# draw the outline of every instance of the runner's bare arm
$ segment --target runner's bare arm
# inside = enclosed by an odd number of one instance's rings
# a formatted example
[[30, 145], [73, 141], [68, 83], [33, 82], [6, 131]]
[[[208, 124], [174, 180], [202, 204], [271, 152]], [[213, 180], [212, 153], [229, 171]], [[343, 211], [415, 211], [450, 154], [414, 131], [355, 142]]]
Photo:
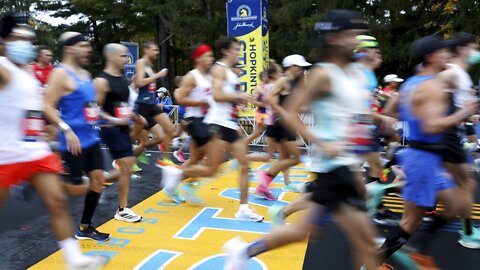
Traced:
[[93, 82], [96, 92], [96, 100], [99, 106], [103, 106], [104, 104], [107, 93], [110, 91], [108, 81], [104, 78], [100, 78], [98, 77], [93, 80]]
[[239, 102], [246, 101], [246, 95], [238, 94], [240, 93], [229, 94], [231, 93], [226, 93], [222, 90], [224, 82], [226, 79], [226, 72], [224, 68], [217, 65], [213, 66], [215, 67], [212, 67], [211, 74], [213, 78], [213, 96], [215, 101], [218, 102]]
[[283, 122], [282, 123], [293, 132], [298, 132], [299, 135], [306, 140], [311, 141], [316, 141], [315, 135], [308, 130], [298, 116], [304, 106], [308, 105], [313, 100], [318, 99], [328, 94], [330, 87], [329, 77], [325, 70], [319, 67], [315, 67], [309, 71], [309, 79], [308, 83], [304, 88], [293, 92], [286, 102], [286, 109], [281, 111], [280, 116]]
[[207, 101], [205, 100], [195, 100], [191, 99], [188, 97], [191, 92], [196, 86], [195, 78], [190, 72], [183, 77], [182, 81], [178, 90], [174, 92], [174, 96], [177, 104], [179, 105], [186, 106], [196, 107], [208, 105]]
[[413, 95], [412, 100], [413, 106], [413, 110], [417, 117], [422, 120], [424, 133], [439, 133], [447, 130], [461, 121], [469, 117], [478, 111], [478, 102], [469, 103], [463, 108], [448, 116], [444, 116], [448, 108], [445, 101], [447, 100], [445, 89], [446, 89], [446, 84], [439, 80], [431, 80], [420, 85]]
[[254, 89], [253, 94], [253, 99], [249, 102], [255, 106], [261, 107], [265, 106], [265, 103], [263, 102], [258, 101], [258, 98], [263, 91], [260, 86], [258, 86]]
[[400, 99], [400, 95], [397, 93], [396, 93], [392, 95], [388, 101], [385, 108], [384, 107], [383, 113], [384, 115], [399, 119], [399, 116], [398, 107]]
[[53, 125], [57, 127], [63, 121], [60, 117], [59, 113], [57, 109], [57, 105], [61, 97], [65, 95], [70, 91], [68, 83], [70, 78], [66, 71], [60, 68], [56, 68], [50, 73], [47, 83], [47, 87], [45, 90], [45, 107], [44, 112], [45, 116]]
[[146, 67], [145, 63], [143, 59], [139, 59], [136, 63], [135, 72], [135, 80], [134, 82], [136, 87], [139, 88], [148, 85], [153, 82], [154, 82], [161, 77], [162, 77], [162, 72], [166, 73], [163, 71], [154, 74], [150, 77], [149, 78], [145, 78], [146, 72]]
[[3, 67], [0, 64], [0, 92], [10, 81], [10, 74], [7, 69]]

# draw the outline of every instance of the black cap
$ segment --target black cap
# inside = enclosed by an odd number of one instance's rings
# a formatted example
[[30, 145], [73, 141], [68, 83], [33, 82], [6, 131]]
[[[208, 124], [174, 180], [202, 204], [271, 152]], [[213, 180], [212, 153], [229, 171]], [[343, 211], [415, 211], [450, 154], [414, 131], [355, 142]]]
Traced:
[[25, 13], [13, 12], [8, 12], [1, 18], [0, 23], [0, 37], [4, 38], [8, 36], [9, 36], [12, 31], [12, 29], [20, 24], [27, 24], [29, 16]]
[[453, 39], [454, 43], [453, 46], [457, 46], [464, 47], [468, 45], [468, 44], [475, 43], [476, 41], [476, 36], [470, 33], [464, 32], [460, 32], [456, 34], [455, 35]]
[[412, 43], [410, 47], [410, 55], [414, 60], [419, 60], [426, 56], [435, 52], [440, 49], [450, 47], [455, 44], [455, 40], [445, 40], [437, 35], [432, 35], [424, 37], [419, 39]]
[[313, 30], [319, 33], [323, 33], [339, 31], [353, 29], [369, 29], [366, 21], [361, 15], [361, 14], [355, 11], [343, 9], [336, 9], [328, 12], [322, 20], [316, 23]]

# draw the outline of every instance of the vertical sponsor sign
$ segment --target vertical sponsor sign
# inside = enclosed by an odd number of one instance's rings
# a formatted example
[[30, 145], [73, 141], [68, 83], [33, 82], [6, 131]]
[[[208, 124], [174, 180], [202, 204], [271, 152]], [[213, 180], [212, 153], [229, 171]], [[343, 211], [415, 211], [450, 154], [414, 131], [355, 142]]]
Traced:
[[134, 75], [135, 71], [135, 64], [138, 59], [139, 55], [139, 47], [138, 43], [128, 42], [122, 42], [120, 43], [128, 48], [128, 52], [124, 71], [124, 75], [130, 79]]
[[[235, 37], [240, 41], [240, 49], [239, 62], [245, 65], [240, 76], [241, 91], [251, 94], [259, 83], [259, 73], [264, 70], [266, 60], [269, 56], [264, 54], [266, 49], [268, 54], [268, 19], [263, 17], [268, 15], [268, 8], [266, 0], [227, 0], [226, 6], [227, 12], [227, 23], [228, 35]], [[251, 105], [246, 111], [240, 113], [240, 116], [247, 117], [254, 116], [254, 109]], [[262, 24], [266, 24], [265, 28]]]
[[269, 21], [268, 23], [269, 13], [268, 0], [262, 0], [262, 30], [263, 50], [263, 70], [267, 70], [268, 69], [269, 59]]

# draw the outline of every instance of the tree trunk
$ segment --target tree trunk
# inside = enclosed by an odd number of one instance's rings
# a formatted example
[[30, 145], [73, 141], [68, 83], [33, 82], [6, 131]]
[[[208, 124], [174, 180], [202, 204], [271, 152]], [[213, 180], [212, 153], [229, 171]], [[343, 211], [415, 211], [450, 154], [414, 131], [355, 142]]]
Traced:
[[[168, 34], [166, 28], [165, 22], [166, 22], [165, 18], [160, 14], [156, 15], [157, 34], [158, 39], [157, 44], [159, 44], [160, 50], [157, 63], [158, 65], [158, 70], [161, 70], [163, 68], [170, 68], [169, 61], [169, 40], [167, 40]], [[169, 79], [172, 75], [170, 71], [168, 76], [161, 79], [162, 86], [165, 86], [168, 90], [170, 86]]]

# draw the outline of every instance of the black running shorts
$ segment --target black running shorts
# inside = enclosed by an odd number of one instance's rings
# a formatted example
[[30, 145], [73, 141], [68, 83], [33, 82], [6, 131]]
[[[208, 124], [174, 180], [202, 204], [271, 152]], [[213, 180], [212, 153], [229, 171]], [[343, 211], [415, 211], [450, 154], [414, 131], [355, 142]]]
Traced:
[[129, 133], [129, 129], [126, 125], [121, 127], [114, 127], [102, 128], [100, 133], [102, 140], [106, 145], [108, 147], [113, 160], [116, 160], [124, 158], [133, 156], [132, 143]]
[[285, 128], [283, 126], [279, 121], [277, 121], [272, 125], [267, 126], [267, 129], [266, 133], [267, 137], [274, 139], [276, 142], [289, 141], [294, 141], [296, 140], [296, 136]]
[[97, 143], [87, 148], [83, 148], [80, 155], [75, 156], [67, 151], [62, 153], [62, 158], [65, 164], [70, 175], [70, 180], [76, 185], [82, 184], [82, 177], [83, 173], [88, 173], [94, 170], [104, 170], [102, 152], [100, 147], [100, 143]]
[[233, 143], [240, 139], [240, 137], [237, 131], [237, 130], [232, 129], [224, 127], [219, 125], [214, 124], [210, 124], [210, 133], [212, 136], [216, 136], [220, 139], [229, 143]]
[[138, 115], [139, 114], [146, 119], [147, 123], [147, 125], [145, 125], [144, 129], [149, 130], [158, 123], [153, 119], [158, 115], [162, 113], [164, 113], [164, 111], [154, 104], [150, 104], [136, 103]]
[[196, 143], [197, 147], [201, 147], [209, 142], [210, 138], [211, 138], [211, 134], [209, 129], [210, 127], [209, 125], [203, 122], [203, 118], [195, 117], [191, 117], [184, 119], [188, 122], [187, 129], [188, 127], [188, 132], [192, 138], [192, 140]]
[[466, 163], [466, 155], [460, 142], [461, 141], [457, 133], [457, 129], [452, 129], [444, 134], [443, 142], [444, 148], [441, 153], [444, 162], [448, 162], [454, 164], [461, 164]]

